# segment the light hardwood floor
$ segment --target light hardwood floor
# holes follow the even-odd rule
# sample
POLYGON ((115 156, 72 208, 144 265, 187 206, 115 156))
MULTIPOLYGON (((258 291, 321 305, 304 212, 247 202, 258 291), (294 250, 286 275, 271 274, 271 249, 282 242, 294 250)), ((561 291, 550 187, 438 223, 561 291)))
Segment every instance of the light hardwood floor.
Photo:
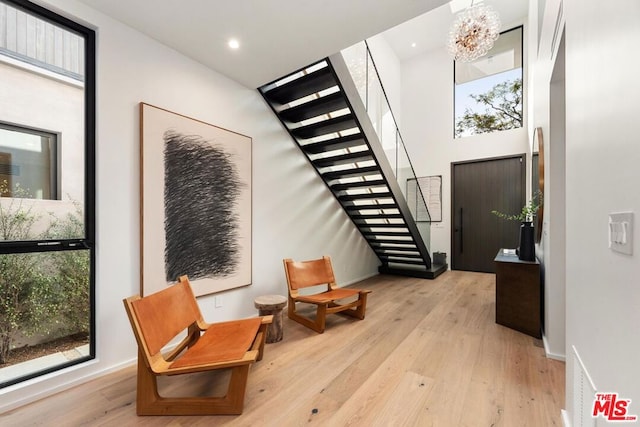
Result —
MULTIPOLYGON (((564 406, 564 363, 546 358, 540 341, 495 323, 495 275, 489 274, 449 271, 433 281, 409 278, 378 276, 356 285, 374 290, 369 296, 366 319, 361 321, 337 315, 328 316, 326 333, 320 335, 285 318, 284 341, 267 345, 264 360, 253 365, 249 378, 244 412, 241 416, 139 417, 135 415, 135 367, 114 373, 0 416, 0 425, 15 426, 212 426, 300 426, 308 424, 320 426, 531 426, 538 427, 561 426, 560 411, 564 406)), ((224 376, 208 373, 163 379, 166 394, 209 393, 224 380, 224 376)))

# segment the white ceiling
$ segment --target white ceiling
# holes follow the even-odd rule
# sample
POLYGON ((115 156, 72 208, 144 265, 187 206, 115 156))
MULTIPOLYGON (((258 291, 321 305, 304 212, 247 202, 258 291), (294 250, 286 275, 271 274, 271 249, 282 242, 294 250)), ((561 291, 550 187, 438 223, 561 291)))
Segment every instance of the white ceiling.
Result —
MULTIPOLYGON (((384 32, 383 35, 401 61, 405 61, 425 52, 445 45, 454 16, 449 5, 445 4, 428 13, 416 17, 384 32), (412 47, 413 42, 416 46, 412 47)), ((528 0, 484 0, 484 4, 492 6, 499 14, 504 31, 509 26, 521 22, 528 13, 528 0)), ((466 5, 470 4, 472 0, 467 0, 466 5)), ((480 2, 476 0, 476 4, 480 2)))
MULTIPOLYGON (((454 17, 446 0, 234 0, 230 1, 210 0, 130 0, 124 1, 102 0, 78 0, 134 28, 250 88, 256 88, 360 41, 382 33, 395 51, 400 60, 406 60, 414 56, 445 44, 448 31, 454 17), (228 48, 227 41, 234 36, 242 43, 240 49, 234 51, 228 48)), ((527 15, 528 0, 484 0, 485 4, 491 5, 500 12, 502 24, 510 25, 527 15)), ((470 4, 472 0, 453 0, 463 6, 470 4)))
POLYGON ((446 0, 230 0, 129 0, 125 1, 103 0, 78 0, 120 21, 251 88, 260 86, 414 17, 445 4, 446 0), (233 36, 241 42, 240 49, 233 51, 228 48, 227 42, 233 36))

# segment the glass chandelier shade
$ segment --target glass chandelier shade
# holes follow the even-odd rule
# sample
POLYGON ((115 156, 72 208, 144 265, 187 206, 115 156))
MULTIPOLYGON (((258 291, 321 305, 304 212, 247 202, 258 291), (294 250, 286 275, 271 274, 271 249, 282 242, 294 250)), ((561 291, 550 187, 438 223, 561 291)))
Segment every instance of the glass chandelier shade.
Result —
POLYGON ((492 47, 499 35, 500 27, 500 21, 498 13, 494 11, 491 6, 481 4, 473 6, 473 2, 470 7, 457 14, 449 33, 448 45, 448 50, 450 54, 456 61, 469 62, 474 60, 486 54, 492 47))

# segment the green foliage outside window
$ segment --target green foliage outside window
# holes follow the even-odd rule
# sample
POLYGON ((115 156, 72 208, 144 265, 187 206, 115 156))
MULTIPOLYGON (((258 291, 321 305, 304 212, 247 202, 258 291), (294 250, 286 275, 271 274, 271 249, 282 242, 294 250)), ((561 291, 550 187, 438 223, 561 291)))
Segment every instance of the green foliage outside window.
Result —
MULTIPOLYGON (((90 270, 89 255, 88 251, 80 250, 78 251, 69 251, 57 252, 53 254, 53 261, 56 267, 55 271, 56 294, 60 296, 62 300, 58 312, 65 322, 68 333, 76 333, 82 331, 88 332, 90 324, 89 274, 90 270)), ((49 232, 52 238, 77 238, 84 235, 83 216, 79 205, 75 203, 75 212, 67 214, 63 219, 54 219, 49 232)))
MULTIPOLYGON (((0 254, 0 366, 7 362, 16 339, 19 335, 32 336, 36 334, 47 335, 55 331, 61 333, 88 333, 90 317, 89 284, 89 257, 87 251, 79 251, 13 254, 0 254)), ((52 217, 49 225, 43 233, 36 233, 33 226, 42 218, 42 214, 34 211, 33 205, 27 205, 24 199, 30 198, 29 191, 16 186, 11 193, 14 197, 4 203, 0 203, 0 238, 5 241, 18 241, 53 238, 77 237, 83 235, 82 211, 76 206, 76 211, 60 219, 52 217)), ((8 194, 8 182, 0 182, 0 194, 8 194)))
POLYGON ((519 128, 523 126, 522 92, 522 79, 519 78, 511 81, 506 81, 498 84, 488 91, 481 94, 470 94, 469 96, 479 104, 479 106, 484 107, 484 111, 476 111, 466 108, 464 114, 456 120, 455 133, 455 137, 519 128))

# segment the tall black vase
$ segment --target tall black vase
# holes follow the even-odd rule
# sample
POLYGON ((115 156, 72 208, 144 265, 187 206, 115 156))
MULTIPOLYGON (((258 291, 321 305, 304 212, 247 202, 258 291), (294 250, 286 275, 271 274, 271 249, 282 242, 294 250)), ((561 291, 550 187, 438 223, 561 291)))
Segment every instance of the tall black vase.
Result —
POLYGON ((519 246, 518 255, 520 260, 527 261, 535 261, 534 233, 534 229, 532 221, 525 221, 521 223, 520 231, 519 246))

